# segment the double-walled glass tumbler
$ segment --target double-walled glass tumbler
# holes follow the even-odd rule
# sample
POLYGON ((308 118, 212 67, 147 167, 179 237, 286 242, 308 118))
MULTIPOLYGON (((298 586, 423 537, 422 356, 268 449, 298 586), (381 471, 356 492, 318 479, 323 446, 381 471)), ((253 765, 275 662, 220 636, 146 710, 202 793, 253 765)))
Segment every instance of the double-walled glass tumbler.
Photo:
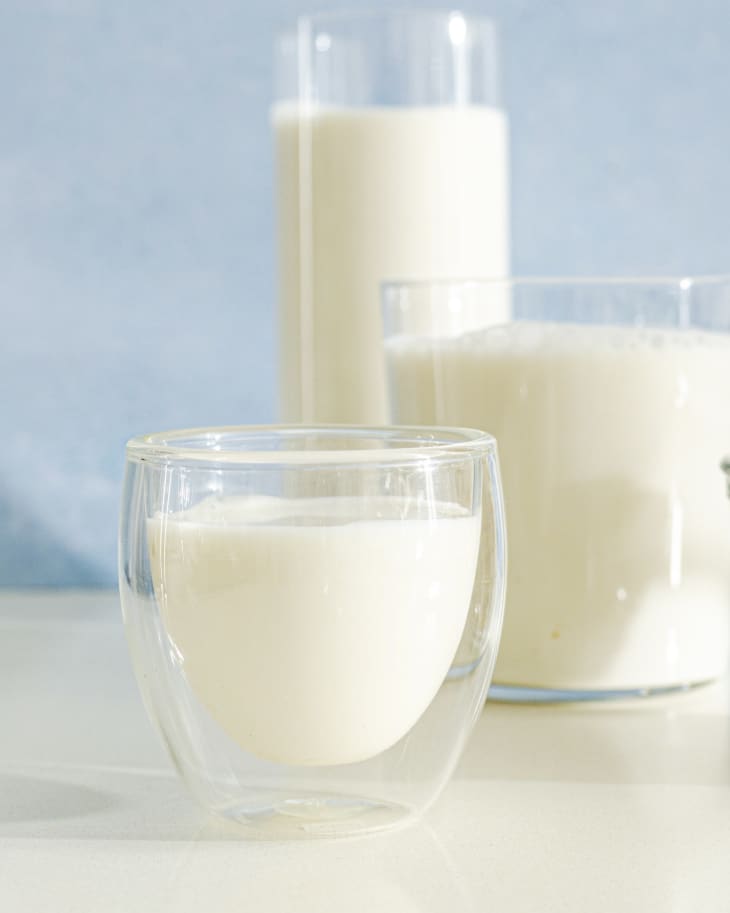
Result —
MULTIPOLYGON (((494 433, 502 453, 510 559, 506 619, 494 680, 501 685, 540 690, 543 697, 582 697, 680 687, 717 678, 727 667, 730 609, 730 524, 719 463, 730 448, 730 280, 550 280, 528 279, 503 282, 398 283, 385 288, 386 348, 394 419, 400 422, 467 424, 494 433), (500 326, 488 326, 506 307, 512 316, 500 326)), ((532 697, 533 692, 511 690, 511 696, 532 697)))
POLYGON ((452 772, 485 697, 493 669, 502 622, 505 579, 505 544, 499 470, 494 440, 481 432, 408 428, 277 427, 211 429, 152 435, 129 442, 120 539, 120 585, 125 623, 139 686, 182 778, 205 807, 268 832, 298 836, 334 835, 382 828, 423 810, 438 794, 452 772))
POLYGON ((504 276, 508 271, 508 224, 507 121, 498 101, 495 29, 490 19, 453 12, 386 9, 374 11, 329 12, 300 18, 295 32, 282 36, 277 46, 277 90, 272 115, 276 155, 281 346, 281 408, 284 421, 369 423, 385 421, 386 403, 381 353, 380 282, 393 277, 433 278, 466 275, 504 276))

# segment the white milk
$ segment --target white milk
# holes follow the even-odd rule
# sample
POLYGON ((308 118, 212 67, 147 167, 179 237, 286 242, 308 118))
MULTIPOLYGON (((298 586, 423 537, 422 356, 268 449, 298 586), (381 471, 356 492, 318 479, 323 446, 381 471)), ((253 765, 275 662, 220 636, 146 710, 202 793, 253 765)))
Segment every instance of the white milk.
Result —
POLYGON ((281 404, 284 421, 381 423, 386 419, 379 285, 383 280, 502 276, 508 272, 508 191, 507 120, 499 109, 482 106, 403 108, 322 109, 300 117, 291 106, 280 105, 274 111, 277 170, 279 248, 281 404))
POLYGON ((204 501, 186 511, 153 519, 148 526, 152 574, 163 623, 180 656, 183 672, 193 692, 227 734, 246 750, 262 758, 287 764, 326 765, 356 762, 384 752, 408 732, 432 702, 453 661, 466 621, 475 577, 481 521, 455 505, 437 504, 439 518, 416 513, 416 503, 398 499, 231 497, 204 501), (371 519, 361 519, 364 508, 371 519))
POLYGON ((730 518, 718 463, 730 444, 730 338, 708 333, 517 323, 443 340, 393 338, 389 343, 396 421, 477 426, 497 436, 502 466, 510 556, 506 615, 494 680, 503 683, 563 689, 617 689, 668 686, 711 679, 721 674, 727 664, 730 608, 730 518))

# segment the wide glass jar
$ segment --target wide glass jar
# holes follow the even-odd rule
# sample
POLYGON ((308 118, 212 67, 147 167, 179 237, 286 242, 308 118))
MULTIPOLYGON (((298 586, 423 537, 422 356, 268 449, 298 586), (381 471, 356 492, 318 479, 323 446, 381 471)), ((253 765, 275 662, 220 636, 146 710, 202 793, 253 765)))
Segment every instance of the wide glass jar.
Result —
POLYGON ((730 447, 730 280, 720 279, 563 279, 392 284, 384 289, 386 347, 393 418, 399 422, 467 424, 490 431, 498 441, 503 461, 510 562, 506 618, 494 681, 522 698, 591 697, 683 687, 720 677, 727 665, 730 612, 730 522, 718 463, 730 447), (495 327, 494 316, 508 309, 510 318, 495 327))

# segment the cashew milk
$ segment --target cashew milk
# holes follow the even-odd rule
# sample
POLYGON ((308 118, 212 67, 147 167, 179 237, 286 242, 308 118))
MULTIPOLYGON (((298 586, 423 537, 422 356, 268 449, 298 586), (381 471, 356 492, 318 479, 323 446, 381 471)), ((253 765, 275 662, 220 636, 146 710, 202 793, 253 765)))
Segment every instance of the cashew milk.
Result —
POLYGON ((730 446, 730 340, 726 335, 687 331, 514 323, 449 339, 391 338, 388 346, 396 421, 479 426, 496 436, 502 460, 510 554, 506 615, 495 678, 500 683, 573 690, 653 688, 707 680, 720 675, 727 665, 730 607, 730 523, 719 462, 730 446))
POLYGON ((386 279, 429 279, 465 276, 502 276, 508 272, 507 118, 499 109, 484 106, 321 109, 299 115, 295 107, 280 105, 274 111, 277 170, 279 248, 281 402, 284 421, 381 423, 386 419, 384 374, 382 362, 379 284, 386 279))
POLYGON ((191 690, 228 735, 258 757, 287 764, 328 765, 360 761, 384 751, 405 735, 432 702, 452 663, 466 622, 476 571, 481 521, 457 506, 437 503, 436 516, 401 498, 323 498, 231 497, 205 500, 189 510, 152 519, 148 527, 151 568, 162 619, 191 690))

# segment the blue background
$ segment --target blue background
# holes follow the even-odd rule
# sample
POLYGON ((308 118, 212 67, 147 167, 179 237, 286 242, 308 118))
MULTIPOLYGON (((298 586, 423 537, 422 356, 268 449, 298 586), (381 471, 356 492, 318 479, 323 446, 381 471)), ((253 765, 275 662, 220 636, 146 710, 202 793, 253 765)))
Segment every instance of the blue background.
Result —
MULTIPOLYGON (((271 144, 267 112, 272 93, 271 52, 274 33, 312 6, 284 0, 256 4, 233 0, 0 0, 0 375, 0 585, 113 585, 115 577, 115 541, 124 441, 135 433, 177 426, 274 420, 276 374, 271 144)), ((518 274, 730 272, 730 14, 726 0, 553 0, 499 0, 462 7, 494 15, 500 30, 504 98, 512 124, 513 268, 518 274)))

